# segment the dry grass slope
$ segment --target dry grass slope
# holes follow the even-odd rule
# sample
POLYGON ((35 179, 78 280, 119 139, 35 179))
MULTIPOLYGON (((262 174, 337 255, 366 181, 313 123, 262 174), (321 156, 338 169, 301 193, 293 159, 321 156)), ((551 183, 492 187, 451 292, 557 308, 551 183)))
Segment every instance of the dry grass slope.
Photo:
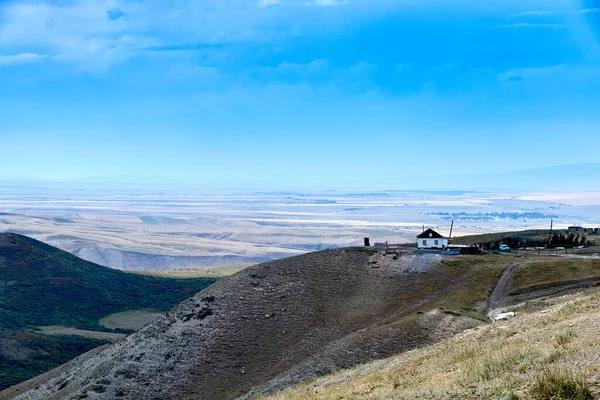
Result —
MULTIPOLYGON (((545 310, 521 315, 512 320, 476 328, 453 338, 425 348, 413 350, 398 356, 336 373, 286 390, 266 399, 274 400, 341 399, 531 399, 594 399, 600 395, 600 294, 573 299, 573 295, 564 298, 565 302, 554 305, 545 310)), ((549 305, 541 301, 538 305, 549 305)))

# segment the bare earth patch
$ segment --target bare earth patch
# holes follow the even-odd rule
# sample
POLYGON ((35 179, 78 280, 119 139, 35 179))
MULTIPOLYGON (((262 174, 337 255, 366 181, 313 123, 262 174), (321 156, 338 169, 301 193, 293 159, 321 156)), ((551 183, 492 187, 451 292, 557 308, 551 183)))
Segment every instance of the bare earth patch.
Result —
POLYGON ((183 279, 196 278, 202 278, 206 277, 213 278, 219 278, 233 275, 256 264, 253 263, 237 263, 235 264, 227 264, 208 267, 189 268, 181 269, 156 270, 136 271, 125 271, 127 272, 158 277, 179 278, 183 279))

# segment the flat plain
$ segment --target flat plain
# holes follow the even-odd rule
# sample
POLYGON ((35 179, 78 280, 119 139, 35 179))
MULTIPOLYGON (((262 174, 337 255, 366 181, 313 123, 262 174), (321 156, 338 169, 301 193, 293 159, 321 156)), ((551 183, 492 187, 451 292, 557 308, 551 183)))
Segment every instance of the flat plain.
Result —
POLYGON ((481 233, 548 228, 552 219, 557 228, 573 225, 593 226, 600 218, 600 193, 568 194, 535 193, 531 194, 456 192, 386 191, 346 192, 339 191, 295 192, 177 191, 79 189, 75 187, 48 189, 0 186, 0 231, 9 231, 33 237, 101 265, 128 270, 160 270, 167 274, 172 270, 189 270, 188 276, 220 276, 230 274, 248 265, 327 248, 360 245, 365 236, 373 242, 405 243, 414 241, 415 235, 424 227, 431 227, 447 235, 454 219, 453 236, 481 233))

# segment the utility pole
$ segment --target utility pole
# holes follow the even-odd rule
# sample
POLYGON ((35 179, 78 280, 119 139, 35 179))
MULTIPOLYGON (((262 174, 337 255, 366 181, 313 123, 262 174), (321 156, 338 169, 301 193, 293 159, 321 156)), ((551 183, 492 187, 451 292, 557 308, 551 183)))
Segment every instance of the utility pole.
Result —
POLYGON ((550 246, 552 238, 553 230, 553 220, 551 220, 550 233, 550 235, 548 245, 550 246))
POLYGON ((448 237, 449 241, 452 237, 453 225, 454 221, 452 220, 450 231, 449 238, 448 237))

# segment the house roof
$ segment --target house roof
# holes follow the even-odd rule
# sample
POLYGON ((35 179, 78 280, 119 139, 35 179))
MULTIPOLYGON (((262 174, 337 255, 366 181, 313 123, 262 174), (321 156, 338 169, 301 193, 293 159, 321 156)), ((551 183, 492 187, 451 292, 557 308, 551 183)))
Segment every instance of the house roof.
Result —
POLYGON ((418 239, 432 238, 440 239, 441 238, 443 239, 444 237, 432 229, 427 229, 422 233, 417 236, 418 239))

